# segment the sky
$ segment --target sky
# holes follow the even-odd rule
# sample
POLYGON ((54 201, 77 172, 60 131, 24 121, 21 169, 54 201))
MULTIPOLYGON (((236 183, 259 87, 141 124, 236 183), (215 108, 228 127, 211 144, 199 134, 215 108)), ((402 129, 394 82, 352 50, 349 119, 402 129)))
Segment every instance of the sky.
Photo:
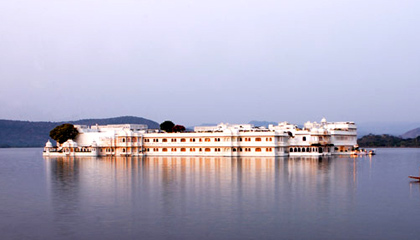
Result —
POLYGON ((323 116, 332 121, 381 122, 420 121, 419 103, 420 99, 420 1, 416 0, 240 0, 185 1, 135 0, 0 0, 0 119, 40 121, 55 121, 124 116, 139 116, 160 122, 167 120, 188 126, 218 122, 245 123, 252 120, 287 121, 298 124, 308 121, 319 121, 323 116))

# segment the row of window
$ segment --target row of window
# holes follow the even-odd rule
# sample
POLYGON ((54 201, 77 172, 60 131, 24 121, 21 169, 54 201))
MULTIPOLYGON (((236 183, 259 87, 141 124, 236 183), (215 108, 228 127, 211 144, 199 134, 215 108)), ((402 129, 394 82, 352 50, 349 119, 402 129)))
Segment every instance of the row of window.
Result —
MULTIPOLYGON (((314 147, 294 147, 293 149, 293 147, 289 149, 289 152, 318 152, 322 153, 323 151, 323 149, 322 148, 314 147)), ((325 149, 329 152, 330 150, 329 148, 325 149)))
MULTIPOLYGON (((187 149, 188 149, 189 152, 197 152, 195 151, 202 152, 220 152, 224 151, 225 152, 229 152, 230 148, 146 148, 146 152, 160 152, 158 151, 165 152, 187 152, 187 149)), ((272 148, 232 148, 232 151, 235 152, 239 151, 240 152, 249 152, 253 151, 257 152, 261 152, 265 149, 264 151, 268 152, 272 152, 273 150, 272 148)))
MULTIPOLYGON (((189 138, 189 142, 197 142, 195 141, 202 142, 220 142, 223 140, 220 138, 189 138)), ((262 137, 258 137, 254 139, 254 141, 259 142, 263 141, 263 139, 266 141, 273 141, 273 139, 272 137, 260 138, 262 137)), ((159 142, 159 138, 157 138, 151 139, 147 138, 143 141, 148 142, 159 142)), ((253 139, 249 137, 245 138, 239 137, 238 140, 241 141, 247 141, 247 142, 252 140, 253 139)), ((177 142, 178 139, 176 138, 170 138, 170 142, 177 142)), ((183 138, 179 139, 179 142, 187 142, 187 140, 186 138, 183 138)), ((163 138, 162 137, 161 142, 168 142, 168 140, 167 138, 163 138)), ((230 138, 225 138, 224 141, 230 141, 230 138)))

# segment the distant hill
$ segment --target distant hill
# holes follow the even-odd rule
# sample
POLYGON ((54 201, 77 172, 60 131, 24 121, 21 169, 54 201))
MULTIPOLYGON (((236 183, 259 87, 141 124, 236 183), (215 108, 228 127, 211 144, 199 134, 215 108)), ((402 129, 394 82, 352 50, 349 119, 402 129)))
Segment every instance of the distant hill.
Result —
POLYGON ((386 134, 380 135, 376 135, 370 134, 358 139, 358 145, 361 147, 417 147, 415 148, 420 147, 420 137, 405 139, 398 137, 386 134))
POLYGON ((358 137, 361 137, 370 134, 377 134, 375 135, 387 134, 396 136, 400 136, 404 133, 412 129, 417 128, 420 126, 420 122, 356 122, 357 128, 358 137))
POLYGON ((100 119, 86 119, 74 121, 52 122, 35 122, 27 121, 5 120, 0 120, 0 147, 43 147, 49 138, 49 132, 55 127, 64 123, 69 123, 79 125, 93 125, 97 124, 101 125, 112 124, 122 124, 126 123, 135 124, 146 124, 150 130, 159 128, 159 124, 151 120, 139 117, 127 116, 110 118, 100 119))
POLYGON ((418 138, 416 137, 420 136, 420 128, 415 128, 417 129, 413 129, 409 131, 408 131, 400 136, 402 137, 401 138, 405 139, 412 138, 418 138))

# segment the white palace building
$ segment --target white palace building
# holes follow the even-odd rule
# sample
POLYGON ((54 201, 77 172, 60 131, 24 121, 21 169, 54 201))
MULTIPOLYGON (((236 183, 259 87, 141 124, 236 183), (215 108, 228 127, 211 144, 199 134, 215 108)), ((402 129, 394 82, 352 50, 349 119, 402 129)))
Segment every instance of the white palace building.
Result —
POLYGON ((357 128, 354 122, 327 122, 325 118, 319 123, 315 122, 308 122, 301 128, 287 122, 282 122, 277 125, 269 125, 268 128, 262 127, 256 127, 251 124, 220 124, 216 126, 205 126, 195 127, 193 132, 168 133, 157 130, 149 130, 146 125, 137 124, 99 125, 90 126, 80 125, 75 125, 79 133, 75 140, 69 140, 64 143, 54 147, 50 141, 47 142, 43 152, 44 156, 224 156, 228 157, 255 156, 273 157, 278 156, 317 156, 337 154, 350 154, 357 145, 357 128))

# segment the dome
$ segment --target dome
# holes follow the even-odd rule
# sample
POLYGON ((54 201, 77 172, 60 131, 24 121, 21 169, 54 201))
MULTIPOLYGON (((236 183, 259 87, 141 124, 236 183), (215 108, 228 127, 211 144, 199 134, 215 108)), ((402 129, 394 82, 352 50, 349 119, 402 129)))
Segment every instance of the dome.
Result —
POLYGON ((51 142, 49 141, 51 140, 48 140, 45 146, 47 148, 52 148, 53 147, 51 142))
POLYGON ((65 145, 67 142, 68 146, 69 147, 77 147, 77 143, 75 142, 71 139, 67 140, 69 141, 66 141, 65 145))
POLYGON ((325 117, 323 119, 322 117, 321 123, 327 123, 327 121, 325 117))

